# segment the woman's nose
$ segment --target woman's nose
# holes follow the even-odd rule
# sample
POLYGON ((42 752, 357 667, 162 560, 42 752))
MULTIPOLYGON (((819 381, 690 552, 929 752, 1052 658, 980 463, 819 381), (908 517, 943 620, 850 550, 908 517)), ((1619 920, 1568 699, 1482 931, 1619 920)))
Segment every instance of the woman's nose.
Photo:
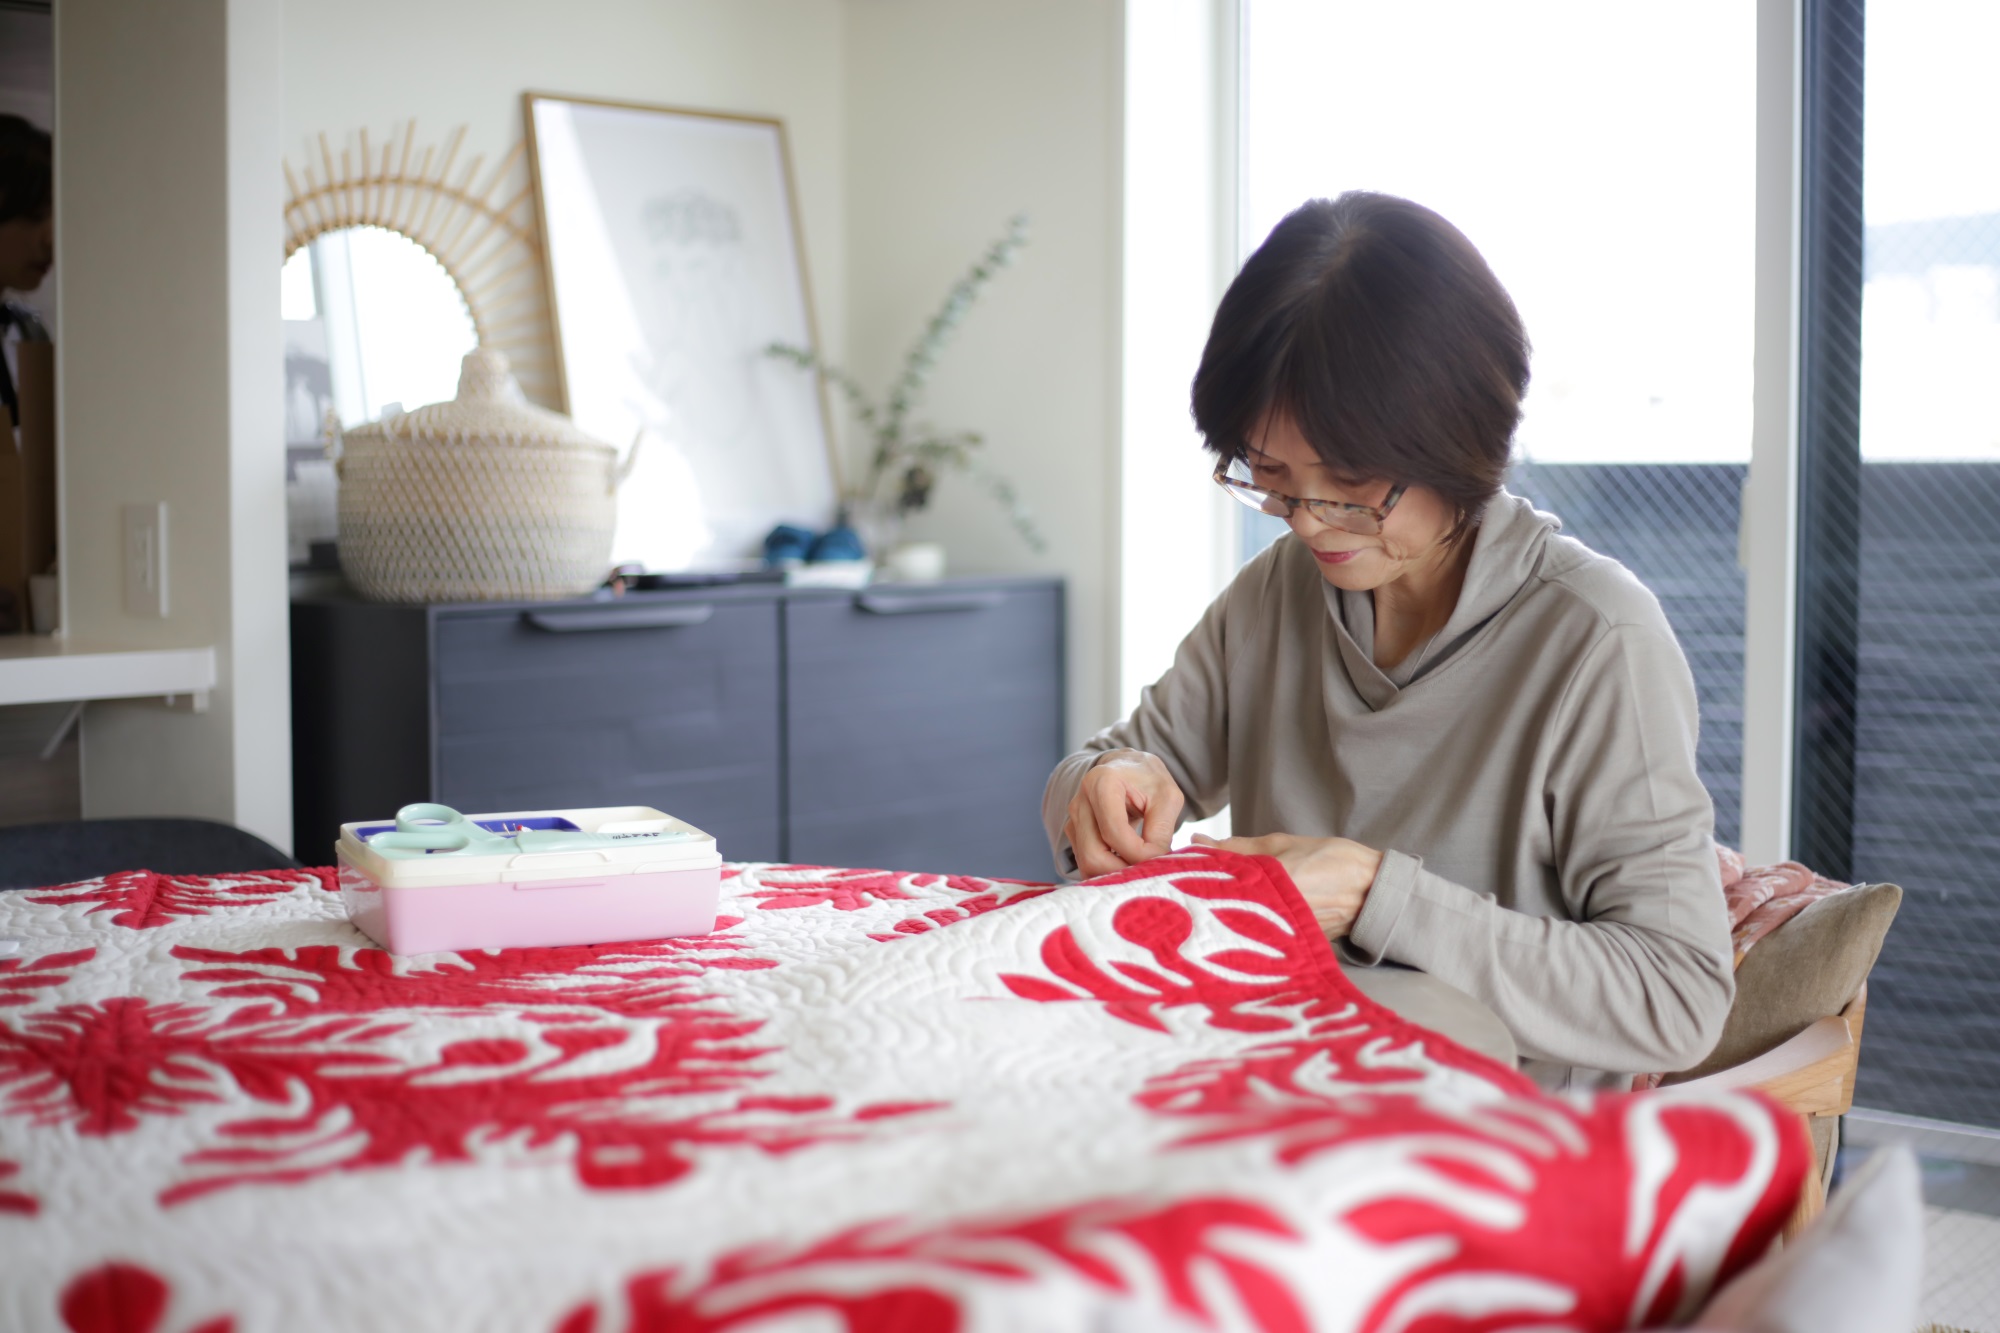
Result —
POLYGON ((1303 504, 1297 504, 1292 507, 1285 520, 1291 530, 1302 539, 1309 539, 1327 526, 1320 520, 1303 504))

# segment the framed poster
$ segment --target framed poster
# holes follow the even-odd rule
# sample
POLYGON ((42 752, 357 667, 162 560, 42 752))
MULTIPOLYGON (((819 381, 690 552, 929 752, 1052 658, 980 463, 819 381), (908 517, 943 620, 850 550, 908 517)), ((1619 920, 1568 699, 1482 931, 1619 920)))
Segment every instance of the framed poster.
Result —
POLYGON ((824 529, 835 515, 838 491, 825 399, 816 376, 764 355, 770 343, 817 347, 783 125, 778 120, 529 93, 523 99, 566 409, 581 429, 622 449, 644 437, 621 493, 613 559, 660 571, 727 569, 758 556, 765 533, 780 521, 824 529))

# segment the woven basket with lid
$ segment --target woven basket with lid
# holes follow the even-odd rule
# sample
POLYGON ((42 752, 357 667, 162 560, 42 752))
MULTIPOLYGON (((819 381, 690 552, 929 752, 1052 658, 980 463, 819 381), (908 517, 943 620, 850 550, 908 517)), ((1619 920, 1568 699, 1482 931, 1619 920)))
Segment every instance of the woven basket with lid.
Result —
POLYGON ((344 574, 360 595, 375 600, 409 602, 562 598, 587 593, 600 584, 607 572, 616 513, 615 494, 620 475, 615 449, 578 431, 568 418, 527 404, 502 353, 482 346, 465 355, 456 398, 346 431, 339 463, 339 551, 344 574))

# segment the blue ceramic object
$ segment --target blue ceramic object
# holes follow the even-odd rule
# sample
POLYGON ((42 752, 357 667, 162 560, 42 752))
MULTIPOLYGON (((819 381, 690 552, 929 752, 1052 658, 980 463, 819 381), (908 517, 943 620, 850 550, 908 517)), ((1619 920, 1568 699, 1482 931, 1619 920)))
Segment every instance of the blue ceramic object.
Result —
POLYGON ((815 533, 797 525, 781 524, 772 529, 763 541, 764 561, 767 567, 776 568, 806 560, 815 542, 815 533))
POLYGON ((839 524, 817 538, 812 544, 807 557, 810 562, 841 561, 855 561, 867 559, 867 553, 859 536, 853 528, 845 524, 839 524))

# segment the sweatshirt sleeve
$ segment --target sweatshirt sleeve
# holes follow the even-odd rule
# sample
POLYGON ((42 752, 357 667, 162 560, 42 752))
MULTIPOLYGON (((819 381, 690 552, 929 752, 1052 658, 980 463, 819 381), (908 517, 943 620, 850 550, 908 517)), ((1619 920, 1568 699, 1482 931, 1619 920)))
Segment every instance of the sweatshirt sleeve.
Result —
POLYGON ((1713 808, 1695 770, 1696 698, 1684 658, 1664 627, 1624 625, 1610 627, 1586 653, 1556 710, 1543 796, 1554 847, 1556 883, 1570 919, 1538 917, 1500 907, 1492 898, 1432 874, 1413 856, 1389 849, 1347 942, 1364 963, 1388 959, 1423 969, 1483 1001, 1508 1025, 1524 1057, 1617 1072, 1674 1071, 1694 1065, 1714 1047, 1734 994, 1732 947, 1712 835, 1713 808))
POLYGON ((1138 708, 1128 718, 1102 730, 1057 765, 1046 786, 1041 810, 1059 875, 1072 880, 1080 877, 1064 828, 1068 807, 1085 773, 1106 752, 1122 748, 1144 751, 1159 757, 1187 800, 1182 821, 1209 817, 1228 803, 1225 630, 1229 592, 1225 589, 1177 648, 1173 665, 1158 681, 1143 690, 1138 708))

